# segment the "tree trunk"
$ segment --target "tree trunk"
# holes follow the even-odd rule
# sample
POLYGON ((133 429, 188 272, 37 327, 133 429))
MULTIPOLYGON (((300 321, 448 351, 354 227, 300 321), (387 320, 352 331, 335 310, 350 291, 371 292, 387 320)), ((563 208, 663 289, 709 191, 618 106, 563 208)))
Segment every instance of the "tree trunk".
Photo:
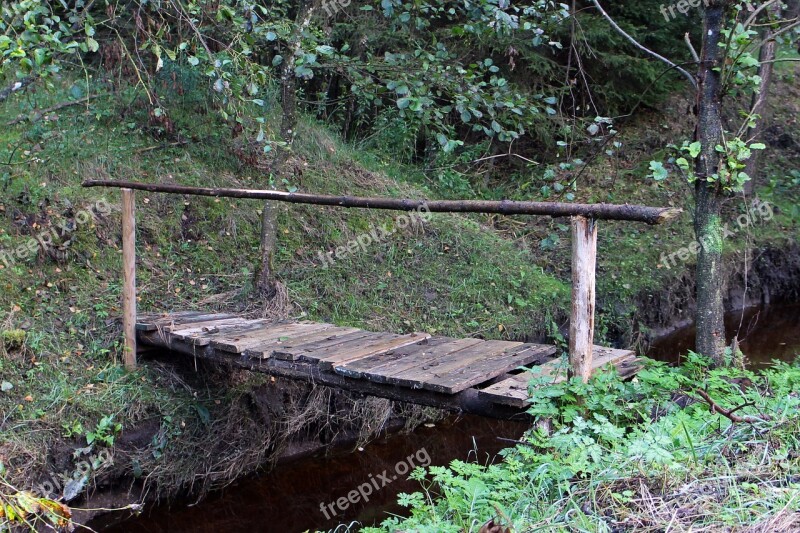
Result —
MULTIPOLYGON (((271 170, 275 180, 280 181, 286 174, 286 164, 294 142, 297 119, 297 84, 294 68, 294 58, 301 51, 302 35, 309 24, 315 7, 315 2, 308 2, 305 6, 301 6, 297 16, 297 25, 289 43, 291 54, 288 54, 281 70, 281 98, 282 116, 280 134, 284 145, 277 145, 275 159, 271 170)), ((273 258, 277 241, 277 207, 273 201, 266 200, 262 212, 261 251, 260 267, 257 276, 257 289, 262 296, 271 299, 276 293, 276 281, 274 277, 273 258)))
POLYGON ((701 151, 697 160, 695 171, 698 177, 695 194, 696 207, 695 220, 695 232, 700 247, 696 269, 697 327, 696 351, 712 358, 716 365, 724 364, 725 338, 723 296, 724 283, 722 266, 723 246, 723 226, 721 218, 721 207, 724 194, 718 180, 710 182, 705 179, 719 173, 722 161, 715 148, 718 144, 722 144, 723 128, 721 113, 721 94, 720 73, 716 68, 724 62, 719 44, 729 2, 722 0, 710 2, 704 10, 704 37, 698 76, 697 109, 698 116, 695 140, 701 142, 701 151))
MULTIPOLYGON (((285 145, 277 145, 275 159, 271 169, 275 180, 279 181, 284 177, 286 164, 293 144, 295 134, 297 111, 296 95, 297 85, 293 67, 293 61, 287 60, 282 70, 281 81, 281 103, 282 109, 281 138, 285 145)), ((261 261, 257 284, 258 291, 263 297, 271 298, 275 295, 276 289, 273 266, 273 258, 277 241, 277 218, 278 210, 275 201, 266 200, 263 207, 262 216, 261 245, 261 261)))

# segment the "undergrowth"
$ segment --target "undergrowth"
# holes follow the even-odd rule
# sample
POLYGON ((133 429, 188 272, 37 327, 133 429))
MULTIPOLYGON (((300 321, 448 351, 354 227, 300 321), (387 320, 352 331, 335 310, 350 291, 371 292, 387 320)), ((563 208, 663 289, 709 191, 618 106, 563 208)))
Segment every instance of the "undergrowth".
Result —
POLYGON ((504 451, 504 462, 487 466, 455 460, 450 466, 416 470, 412 476, 421 482, 421 492, 400 495, 399 502, 409 509, 409 518, 389 518, 381 526, 361 531, 474 532, 490 521, 517 531, 796 531, 800 526, 800 366, 779 363, 762 373, 733 369, 710 369, 706 360, 692 353, 684 367, 675 368, 651 361, 630 383, 622 380, 612 371, 597 374, 587 385, 577 380, 551 385, 532 382, 537 387, 528 412, 549 422, 529 431, 518 446, 504 451))

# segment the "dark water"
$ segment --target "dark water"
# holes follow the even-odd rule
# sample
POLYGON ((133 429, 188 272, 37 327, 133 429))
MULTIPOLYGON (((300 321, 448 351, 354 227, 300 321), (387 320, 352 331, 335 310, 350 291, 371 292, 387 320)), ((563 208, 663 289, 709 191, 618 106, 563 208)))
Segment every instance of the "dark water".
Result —
POLYGON ((378 524, 392 513, 402 513, 404 509, 395 503, 399 492, 413 492, 419 490, 419 484, 396 473, 397 464, 404 463, 400 471, 413 459, 414 463, 445 465, 455 459, 476 460, 484 464, 498 460, 496 453, 512 444, 497 437, 518 440, 527 428, 524 423, 494 420, 473 416, 464 416, 443 421, 431 428, 422 427, 409 434, 398 434, 369 444, 361 451, 342 450, 338 455, 309 458, 278 466, 274 470, 242 481, 204 500, 196 506, 180 505, 151 508, 141 516, 109 527, 93 524, 96 530, 131 533, 142 532, 283 532, 290 533, 316 529, 329 530, 342 523, 357 521, 365 525, 378 524), (358 503, 346 502, 348 508, 343 512, 335 506, 336 500, 361 487, 366 494, 373 479, 372 494, 367 494, 368 503, 358 494, 358 503), (327 507, 327 520, 320 504, 334 504, 335 517, 327 507))
MULTIPOLYGON (((740 348, 745 355, 748 365, 755 369, 768 365, 775 359, 790 362, 796 359, 800 352, 800 304, 794 305, 778 306, 766 309, 752 308, 727 314, 725 321, 729 344, 734 336, 738 336, 740 348)), ((650 348, 647 355, 655 359, 676 363, 694 347, 696 331, 693 325, 679 330, 661 339, 650 348)))
MULTIPOLYGON (((497 460, 496 452, 512 444, 496 437, 518 440, 526 428, 524 424, 466 416, 447 420, 432 428, 422 427, 410 434, 394 435, 370 444, 362 451, 341 450, 339 454, 303 459, 277 467, 270 472, 249 478, 212 496, 195 506, 185 504, 150 508, 143 515, 106 528, 97 523, 94 528, 112 532, 282 532, 288 533, 319 529, 326 530, 355 521, 365 525, 377 524, 392 513, 403 513, 404 509, 396 505, 397 493, 418 491, 418 482, 406 481, 402 475, 368 496, 369 502, 362 497, 343 512, 334 506, 335 517, 327 506, 327 519, 320 505, 332 504, 375 479, 378 485, 384 485, 379 476, 394 477, 396 465, 410 457, 443 466, 455 459, 470 459, 485 463, 497 460)), ((752 367, 762 367, 774 359, 793 361, 800 353, 800 304, 764 310, 753 309, 729 315, 726 320, 730 335, 738 334, 742 349, 752 367)), ((648 356, 676 363, 694 346, 694 327, 688 327, 662 339, 650 349, 648 356)))

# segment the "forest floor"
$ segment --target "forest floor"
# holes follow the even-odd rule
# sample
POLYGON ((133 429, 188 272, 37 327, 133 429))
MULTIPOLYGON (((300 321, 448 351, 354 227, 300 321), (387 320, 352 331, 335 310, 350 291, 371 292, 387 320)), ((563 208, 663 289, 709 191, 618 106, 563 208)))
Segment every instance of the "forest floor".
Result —
MULTIPOLYGON (((120 225, 118 192, 79 187, 88 178, 255 188, 270 186, 269 159, 254 142, 237 136, 197 91, 176 92, 165 83, 163 97, 169 108, 169 126, 149 115, 144 95, 101 79, 87 81, 65 76, 54 90, 37 89, 0 107, 0 159, 6 160, 0 168, 0 328, 4 344, 0 353, 0 477, 11 488, 32 491, 61 472, 72 478, 81 463, 91 458, 91 473, 75 488, 77 495, 123 478, 134 488, 133 501, 145 493, 167 497, 182 489, 210 490, 256 468, 287 446, 287 424, 295 438, 317 432, 321 419, 329 419, 330 440, 343 431, 369 438, 391 416, 406 416, 417 422, 436 414, 299 387, 284 414, 256 408, 260 398, 292 387, 260 376, 177 370, 162 360, 145 361, 135 373, 120 369, 120 225), (31 239, 50 240, 54 242, 24 251, 31 239), (49 112, 35 113, 66 101, 74 104, 49 112)), ((390 212, 279 205, 279 240, 275 267, 288 298, 282 314, 376 330, 523 340, 559 338, 569 305, 569 231, 564 220, 438 214, 407 227, 390 212), (391 235, 324 267, 319 255, 383 226, 391 235)), ((665 146, 691 136, 686 97, 675 96, 659 111, 650 110, 622 125, 613 155, 595 160, 583 174, 553 158, 550 173, 520 168, 516 179, 503 181, 461 164, 429 169, 394 158, 388 151, 342 142, 336 134, 312 119, 302 119, 292 160, 294 179, 274 186, 320 193, 412 197, 458 197, 549 199, 571 193, 575 201, 628 203, 684 207, 684 217, 667 227, 603 222, 599 234, 597 341, 603 343, 640 347, 651 328, 666 327, 690 315, 693 256, 677 253, 692 243, 691 189, 678 177, 659 182, 647 177, 649 160, 668 157, 665 146), (577 183, 553 196, 554 183, 577 183)), ((260 205, 254 201, 137 194, 140 311, 144 312, 201 309, 259 314, 268 310, 253 292, 253 270, 259 259, 260 205)), ((800 218, 800 139, 797 135, 798 70, 781 69, 770 119, 756 212, 750 199, 730 201, 726 214, 733 229, 741 213, 756 214, 730 237, 729 271, 735 287, 747 268, 750 286, 790 298, 798 296, 789 269, 800 270, 797 237, 800 218)))

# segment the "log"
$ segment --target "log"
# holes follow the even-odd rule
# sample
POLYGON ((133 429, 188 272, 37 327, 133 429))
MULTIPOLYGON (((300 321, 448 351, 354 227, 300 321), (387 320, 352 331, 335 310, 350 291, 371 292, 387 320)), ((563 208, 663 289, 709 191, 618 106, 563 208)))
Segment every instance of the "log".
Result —
POLYGON ((133 190, 122 189, 122 228, 123 264, 123 326, 125 342, 124 349, 124 362, 126 370, 135 370, 136 366, 136 281, 135 262, 136 258, 135 245, 135 194, 133 190))
POLYGON ((137 182, 106 180, 87 180, 82 183, 82 187, 102 187, 123 188, 153 192, 215 197, 240 198, 271 200, 290 203, 329 206, 348 208, 362 208, 407 211, 476 213, 488 213, 508 215, 537 215, 555 217, 581 216, 592 219, 632 221, 656 225, 668 222, 679 216, 682 210, 678 208, 660 208, 635 205, 558 203, 552 202, 465 200, 424 200, 347 196, 336 196, 268 190, 193 187, 167 184, 152 184, 137 182))
POLYGON ((572 306, 570 324, 569 349, 570 377, 578 376, 586 383, 592 372, 594 318, 595 300, 595 275, 597 244, 597 221, 580 216, 572 217, 572 306))

